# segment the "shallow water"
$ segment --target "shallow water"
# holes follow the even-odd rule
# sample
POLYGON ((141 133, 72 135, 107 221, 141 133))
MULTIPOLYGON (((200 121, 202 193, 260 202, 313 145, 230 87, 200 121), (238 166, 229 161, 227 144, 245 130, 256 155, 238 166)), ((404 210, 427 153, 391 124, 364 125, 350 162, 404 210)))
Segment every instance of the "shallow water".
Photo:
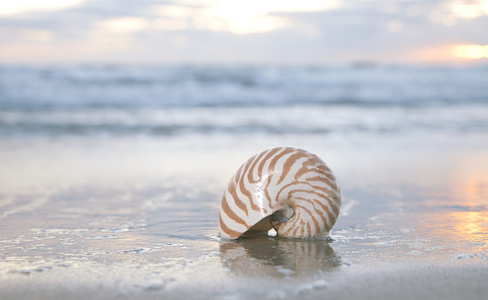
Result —
POLYGON ((195 298, 212 299, 241 299, 348 298, 379 299, 402 298, 482 298, 487 294, 488 260, 488 115, 485 69, 417 69, 413 68, 317 69, 231 68, 138 68, 133 69, 93 67, 51 68, 4 68, 0 69, 0 171, 0 299, 46 299, 195 298), (340 218, 326 240, 293 240, 267 236, 256 236, 229 241, 218 238, 218 214, 220 199, 229 179, 242 163, 256 153, 279 144, 303 148, 320 156, 333 170, 341 185, 343 200, 340 218))

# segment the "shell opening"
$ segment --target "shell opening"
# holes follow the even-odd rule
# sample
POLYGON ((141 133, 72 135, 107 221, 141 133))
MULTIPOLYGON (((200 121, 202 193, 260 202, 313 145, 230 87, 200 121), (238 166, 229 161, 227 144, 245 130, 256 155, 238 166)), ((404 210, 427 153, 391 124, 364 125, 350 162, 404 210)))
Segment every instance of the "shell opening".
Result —
POLYGON ((295 211, 293 207, 289 206, 288 206, 283 209, 278 211, 277 211, 271 215, 270 216, 270 221, 273 223, 277 222, 282 223, 284 223, 288 221, 295 215, 295 211))

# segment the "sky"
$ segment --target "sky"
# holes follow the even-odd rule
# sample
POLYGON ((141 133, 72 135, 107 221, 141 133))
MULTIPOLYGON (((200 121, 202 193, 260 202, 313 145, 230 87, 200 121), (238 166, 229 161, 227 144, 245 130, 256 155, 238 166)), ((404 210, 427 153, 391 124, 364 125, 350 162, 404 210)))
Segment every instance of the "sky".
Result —
POLYGON ((372 63, 402 63, 443 64, 458 63, 475 64, 488 62, 488 0, 241 0, 14 0, 0 0, 0 63, 29 64, 74 63, 131 63, 142 64, 165 63, 238 63, 294 64, 372 63))

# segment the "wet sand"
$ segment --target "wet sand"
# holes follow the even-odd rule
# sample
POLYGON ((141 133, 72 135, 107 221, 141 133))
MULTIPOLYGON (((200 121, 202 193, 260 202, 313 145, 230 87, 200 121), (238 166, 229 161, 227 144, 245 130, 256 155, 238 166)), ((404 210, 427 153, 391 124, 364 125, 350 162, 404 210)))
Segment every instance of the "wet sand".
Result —
POLYGON ((322 140, 313 136, 281 137, 247 137, 235 138, 207 137, 203 140, 176 139, 159 141, 153 139, 95 138, 39 140, 4 139, 0 143, 0 299, 7 299, 196 299, 348 299, 484 299, 488 293, 488 166, 487 143, 483 136, 460 135, 437 137, 417 135, 396 137, 374 136, 345 139, 333 136, 322 140), (230 177, 244 160, 262 149, 283 144, 298 146, 316 153, 333 169, 341 185, 344 200, 341 215, 329 238, 324 240, 291 240, 273 237, 252 237, 231 241, 222 240, 217 236, 218 210, 221 195, 230 177))

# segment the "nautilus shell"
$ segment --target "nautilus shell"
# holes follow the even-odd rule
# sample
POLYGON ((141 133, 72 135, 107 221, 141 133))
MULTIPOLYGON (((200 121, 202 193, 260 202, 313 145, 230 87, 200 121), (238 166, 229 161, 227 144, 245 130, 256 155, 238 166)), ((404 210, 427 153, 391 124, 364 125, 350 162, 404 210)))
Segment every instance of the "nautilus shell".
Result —
POLYGON ((231 179, 225 191, 222 199, 219 218, 220 237, 234 239, 247 232, 266 232, 274 228, 278 236, 294 238, 305 238, 326 235, 334 225, 339 215, 341 203, 340 189, 332 172, 320 158, 304 150, 290 147, 277 147, 262 152, 252 157, 241 166, 231 179))

